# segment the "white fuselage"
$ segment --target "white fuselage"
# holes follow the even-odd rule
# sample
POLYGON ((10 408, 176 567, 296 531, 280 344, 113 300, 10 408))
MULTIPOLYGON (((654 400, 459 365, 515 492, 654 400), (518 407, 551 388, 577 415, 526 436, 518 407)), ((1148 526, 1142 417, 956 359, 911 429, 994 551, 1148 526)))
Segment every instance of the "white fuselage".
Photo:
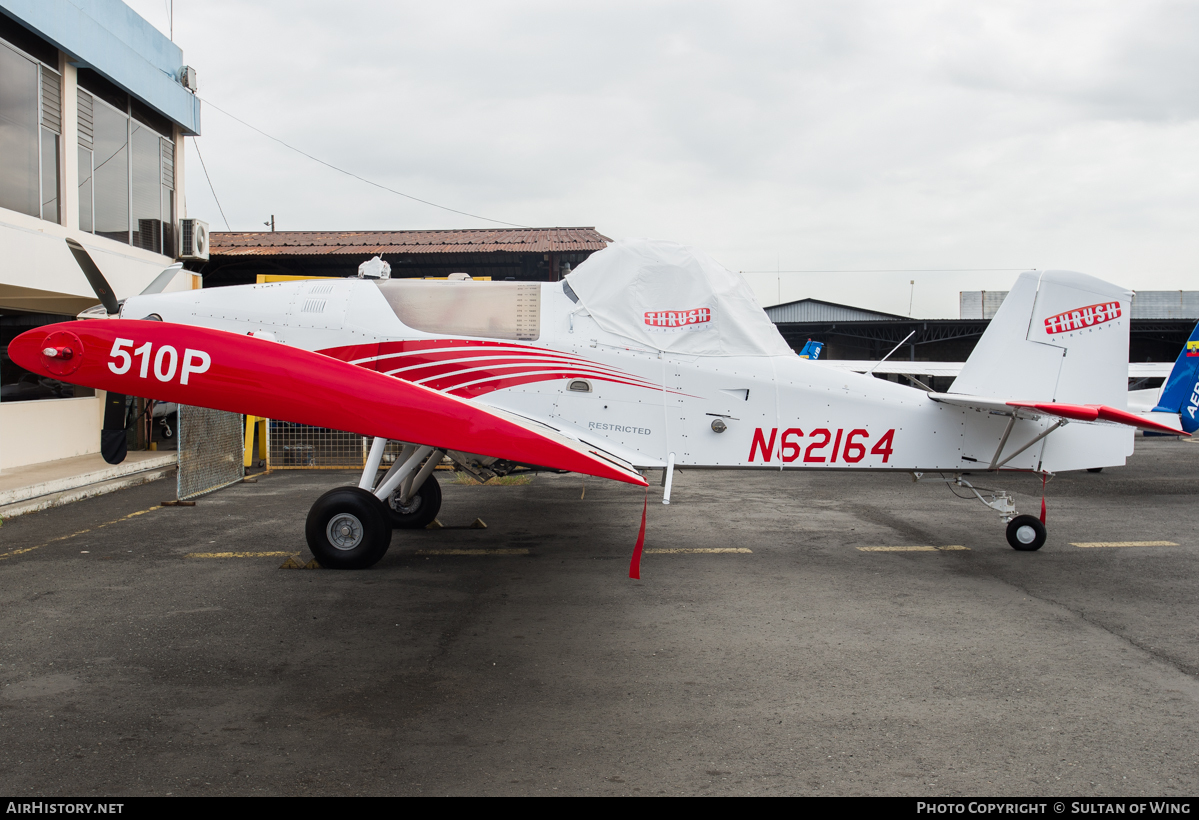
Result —
MULTIPOLYGON (((641 467, 664 467, 671 455, 676 466, 716 468, 859 469, 959 472, 987 468, 1008 425, 1008 416, 933 402, 924 391, 790 356, 682 356, 639 347, 602 329, 557 283, 541 283, 536 338, 524 340, 419 330, 404 324, 374 281, 355 279, 319 279, 128 298, 121 316, 136 319, 155 313, 164 320, 246 334, 268 334, 279 342, 331 355, 411 381, 535 419, 641 467)), ((1120 464, 1132 441, 1129 430, 1079 425, 1043 440, 1006 464, 1005 469, 1073 469, 1120 464), (1079 435, 1103 438, 1103 447, 1079 447, 1079 435)), ((1049 419, 1017 419, 1008 437, 1014 446, 1029 441, 1052 424, 1049 419)), ((495 288, 509 283, 437 283, 442 288, 495 288)), ((354 401, 352 396, 330 396, 330 401, 354 401)))

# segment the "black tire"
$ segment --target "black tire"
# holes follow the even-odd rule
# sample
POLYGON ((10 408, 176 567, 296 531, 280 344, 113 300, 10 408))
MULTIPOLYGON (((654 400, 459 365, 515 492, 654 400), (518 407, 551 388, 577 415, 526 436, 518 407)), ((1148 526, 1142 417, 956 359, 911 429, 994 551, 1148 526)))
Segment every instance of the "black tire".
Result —
POLYGON ((399 489, 392 493, 386 505, 392 526, 397 529, 423 529, 435 519, 441 507, 442 495, 439 485, 434 475, 430 474, 423 484, 406 505, 399 505, 399 489))
POLYGON ((1103 470, 1102 466, 1097 468, 1088 468, 1087 471, 1089 473, 1101 473, 1103 470))
POLYGON ((1047 536, 1046 526, 1038 518, 1029 515, 1019 515, 1007 525, 1006 536, 1009 544, 1015 549, 1021 551, 1032 551, 1039 550, 1045 543, 1047 536))
POLYGON ((385 505, 370 492, 356 487, 340 487, 323 494, 311 507, 306 522, 306 540, 315 558, 322 567, 333 569, 366 569, 377 563, 389 549, 392 529, 385 505))

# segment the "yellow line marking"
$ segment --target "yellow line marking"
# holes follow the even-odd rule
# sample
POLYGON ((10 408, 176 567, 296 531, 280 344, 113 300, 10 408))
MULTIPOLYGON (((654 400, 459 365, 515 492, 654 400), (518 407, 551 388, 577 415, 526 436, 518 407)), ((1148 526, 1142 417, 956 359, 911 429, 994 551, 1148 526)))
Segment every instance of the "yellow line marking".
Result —
POLYGON ((263 551, 259 552, 220 552, 198 553, 187 553, 184 558, 207 558, 211 559, 224 558, 246 558, 269 557, 279 557, 298 556, 300 552, 272 551, 263 551))
POLYGON ((5 553, 0 553, 0 561, 36 550, 48 545, 66 540, 96 530, 160 509, 159 505, 132 513, 117 519, 89 528, 56 538, 34 546, 10 551, 5 553))
POLYGON ((644 550, 644 554, 751 554, 752 550, 745 548, 650 548, 644 550))
POLYGON ((1125 541, 1121 542, 1090 542, 1072 543, 1073 546, 1085 548, 1126 547, 1156 547, 1179 546, 1179 544, 1169 541, 1125 541))
POLYGON ((437 555, 462 556, 490 556, 497 555, 501 556, 522 555, 528 555, 530 551, 526 548, 514 548, 510 549, 441 549, 419 550, 414 553, 418 555, 426 556, 437 555))
POLYGON ((971 548, 960 545, 948 545, 944 546, 884 546, 858 547, 858 551, 873 552, 928 552, 951 551, 969 551, 971 548))

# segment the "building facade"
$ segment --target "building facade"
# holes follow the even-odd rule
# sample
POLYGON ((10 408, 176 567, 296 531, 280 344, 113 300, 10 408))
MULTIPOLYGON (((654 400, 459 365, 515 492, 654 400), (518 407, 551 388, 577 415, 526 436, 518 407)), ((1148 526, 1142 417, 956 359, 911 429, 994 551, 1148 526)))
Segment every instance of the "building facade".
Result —
MULTIPOLYGON (((877 360, 894 350, 893 358, 913 361, 965 362, 1008 293, 1004 291, 969 291, 960 293, 960 319, 918 319, 811 299, 805 299, 764 308, 791 347, 798 351, 809 338, 826 344, 823 358, 846 360, 877 360)), ((1173 362, 1199 320, 1199 291, 1143 291, 1136 293, 1131 305, 1129 362, 1173 362)), ((934 376, 934 389, 947 389, 953 379, 934 376)))
POLYGON ((392 278, 444 278, 455 272, 494 280, 557 281, 593 253, 606 247, 612 241, 590 227, 572 228, 528 228, 464 230, 211 232, 210 237, 210 258, 202 270, 205 287, 255 283, 259 276, 281 275, 346 277, 356 275, 359 264, 377 255, 390 264, 392 278))
MULTIPOLYGON (((38 377, 17 366, 7 356, 7 342, 29 328, 70 319, 99 302, 64 241, 71 237, 86 247, 120 299, 140 292, 177 257, 177 226, 183 214, 184 137, 200 133, 200 102, 180 77, 194 84, 194 73, 186 72, 181 50, 119 0, 0 0, 0 470, 99 452, 102 399, 89 390, 38 377)), ((198 277, 182 272, 167 289, 198 287, 198 277)))

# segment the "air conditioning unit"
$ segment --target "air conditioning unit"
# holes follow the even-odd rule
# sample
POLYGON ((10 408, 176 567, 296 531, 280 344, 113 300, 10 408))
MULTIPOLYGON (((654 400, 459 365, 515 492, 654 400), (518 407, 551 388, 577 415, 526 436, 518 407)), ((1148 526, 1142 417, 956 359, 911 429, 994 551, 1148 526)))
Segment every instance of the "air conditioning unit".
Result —
POLYGON ((179 81, 183 86, 194 93, 198 90, 196 72, 193 67, 185 65, 181 67, 179 74, 179 81))
POLYGON ((209 227, 207 223, 199 219, 185 218, 180 220, 179 232, 180 244, 178 258, 184 260, 194 260, 205 261, 209 259, 209 227))

